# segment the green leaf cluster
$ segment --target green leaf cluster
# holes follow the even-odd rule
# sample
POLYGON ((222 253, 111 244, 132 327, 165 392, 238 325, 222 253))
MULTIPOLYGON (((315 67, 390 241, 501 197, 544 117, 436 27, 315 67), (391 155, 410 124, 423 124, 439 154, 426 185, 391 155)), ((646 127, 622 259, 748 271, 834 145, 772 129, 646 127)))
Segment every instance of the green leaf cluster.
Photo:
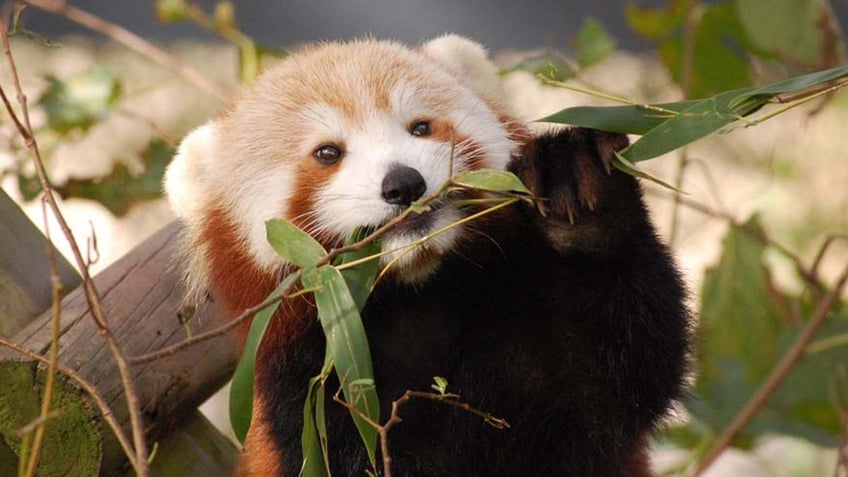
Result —
POLYGON ((832 69, 800 76, 760 87, 752 87, 726 91, 707 98, 654 105, 633 104, 622 106, 600 107, 575 107, 564 109, 539 121, 561 123, 642 136, 627 148, 618 152, 626 161, 634 163, 656 157, 684 146, 711 134, 724 131, 737 122, 747 126, 756 123, 743 119, 771 103, 784 103, 783 96, 799 94, 805 96, 797 101, 807 100, 820 92, 817 88, 824 88, 848 77, 848 67, 837 67, 832 69))
POLYGON ((682 86, 688 97, 706 97, 723 91, 750 86, 754 75, 749 59, 754 58, 789 65, 801 71, 838 65, 841 60, 839 48, 834 48, 833 39, 839 37, 836 19, 826 0, 778 0, 766 2, 759 0, 727 0, 716 2, 690 2, 686 0, 672 0, 663 8, 645 8, 630 4, 626 9, 627 20, 632 29, 644 37, 655 42, 660 56, 677 84, 682 86))
POLYGON ((37 103, 43 108, 47 114, 48 124, 51 129, 61 134, 76 130, 86 130, 99 121, 107 114, 120 95, 121 87, 117 77, 105 66, 101 65, 63 79, 52 76, 46 76, 48 84, 37 103))
MULTIPOLYGON (((300 272, 290 274, 270 296, 277 297, 289 292, 299 278, 304 290, 313 294, 319 317, 327 342, 325 362, 321 373, 310 381, 304 412, 304 427, 302 437, 305 475, 328 475, 326 426, 324 417, 325 395, 325 381, 333 369, 337 373, 346 402, 354 409, 351 413, 373 466, 376 461, 377 431, 368 421, 379 423, 380 408, 375 386, 369 348, 359 312, 367 299, 376 274, 376 260, 367 261, 360 266, 343 270, 339 267, 354 260, 374 256, 379 250, 379 241, 374 241, 360 251, 343 255, 337 264, 320 264, 328 258, 328 252, 317 241, 290 222, 278 218, 266 223, 268 242, 283 259, 300 268, 300 272)), ((256 315, 251 325, 246 345, 236 371, 231 389, 230 418, 237 437, 243 442, 251 421, 255 356, 269 322, 273 318, 279 304, 277 302, 256 315)))
MULTIPOLYGON (((330 253, 312 237, 287 220, 273 219, 266 222, 267 240, 277 254, 300 270, 288 275, 269 297, 286 299, 300 280, 301 292, 310 292, 313 296, 327 344, 322 371, 310 380, 304 410, 304 425, 301 438, 304 459, 301 473, 305 476, 329 476, 328 443, 325 416, 326 395, 325 382, 334 370, 338 378, 345 401, 351 408, 351 414, 373 466, 375 466, 378 433, 374 424, 380 424, 380 409, 368 343, 360 315, 376 280, 381 249, 378 237, 369 237, 365 229, 359 228, 347 239, 346 250, 329 263, 330 253)), ((279 300, 256 314, 251 324, 245 347, 235 373, 230 392, 230 419, 237 438, 244 443, 252 416, 253 386, 256 356, 263 337, 278 308, 279 300)), ((520 200, 532 201, 529 189, 513 174, 505 171, 480 170, 461 173, 445 183, 436 197, 455 189, 469 189, 507 195, 499 201, 508 204, 520 200)), ((435 389, 445 395, 447 382, 437 376, 435 389)), ((416 213, 417 209, 427 210, 426 204, 415 203, 406 213, 416 213)))
MULTIPOLYGON (((681 445, 691 447, 694 439, 708 444, 726 427, 762 383, 780 358, 798 336, 816 304, 809 292, 791 294, 779 290, 771 280, 772 273, 764 258, 768 248, 762 241, 764 234, 757 217, 738 227, 731 227, 724 240, 722 255, 716 264, 706 271, 701 291, 699 340, 698 369, 694 399, 686 404, 692 418, 683 433, 679 428, 668 435, 681 445)), ((848 337, 848 315, 843 304, 839 304, 818 334, 816 343, 798 364, 734 444, 745 448, 760 437, 777 433, 805 438, 822 445, 833 446, 839 442, 842 404, 829 390, 835 389, 838 372, 848 360, 848 348, 842 338, 848 337)))

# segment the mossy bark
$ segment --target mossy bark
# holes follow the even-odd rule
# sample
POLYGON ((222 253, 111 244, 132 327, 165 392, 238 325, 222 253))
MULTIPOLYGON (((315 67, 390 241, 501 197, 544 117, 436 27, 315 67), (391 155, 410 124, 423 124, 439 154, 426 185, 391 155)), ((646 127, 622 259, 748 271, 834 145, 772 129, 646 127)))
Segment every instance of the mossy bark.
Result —
MULTIPOLYGON (((96 413, 91 409, 85 396, 65 380, 57 379, 50 407, 51 411, 49 419, 45 423, 45 432, 37 474, 42 477, 79 475, 84 476, 98 475, 102 451, 101 445, 102 439, 101 430, 96 421, 96 413)), ((23 440, 32 439, 32 430, 28 435, 20 431, 39 417, 45 377, 45 371, 36 367, 35 363, 15 362, 0 363, 0 381, 3 385, 0 389, 0 438, 7 449, 19 457, 23 440)))
MULTIPOLYGON (((187 332, 177 316, 183 297, 178 271, 173 267, 173 249, 180 227, 172 223, 94 278, 110 330, 127 356, 140 355, 184 340, 187 332)), ((231 336, 223 336, 194 345, 182 352, 153 362, 132 366, 130 371, 141 406, 148 446, 177 438, 189 416, 195 416, 198 406, 226 382, 231 375, 237 360, 235 344, 231 336)), ((126 456, 89 396, 78 389, 68 376, 59 373, 52 410, 57 412, 49 419, 38 475, 109 476, 123 475, 129 468, 126 456)), ((83 290, 79 287, 62 300, 58 360, 98 390, 127 435, 131 435, 124 387, 111 353, 91 316, 83 290)), ((44 371, 34 361, 0 345, 0 458, 10 453, 20 454, 22 439, 18 431, 39 416, 44 371)), ((9 338, 18 345, 43 355, 47 353, 53 339, 50 309, 9 338)), ((183 447, 194 454, 181 456, 184 463, 200 457, 209 459, 208 469, 224 463, 215 453, 227 452, 230 460, 236 459, 234 448, 213 443, 212 451, 204 450, 200 444, 204 440, 193 437, 186 441, 196 445, 183 447)), ((189 326, 198 334, 226 323, 229 319, 213 302, 199 308, 189 326)), ((184 472, 173 474, 177 477, 227 475, 228 469, 217 472, 209 470, 195 474, 184 472)), ((4 457, 0 476, 17 475, 17 464, 6 464, 4 457)))

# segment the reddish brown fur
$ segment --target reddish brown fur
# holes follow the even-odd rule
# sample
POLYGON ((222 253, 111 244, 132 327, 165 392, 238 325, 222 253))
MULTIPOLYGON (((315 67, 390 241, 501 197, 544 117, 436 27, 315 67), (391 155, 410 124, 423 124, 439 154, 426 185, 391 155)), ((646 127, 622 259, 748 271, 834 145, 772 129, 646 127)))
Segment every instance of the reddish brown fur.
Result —
POLYGON ((254 399, 254 414, 245 443, 245 449, 236 473, 239 477, 262 477, 279 475, 282 467, 279 454, 272 443, 270 426, 263 413, 265 408, 264 400, 257 395, 254 399))
POLYGON ((298 163, 295 176, 296 180, 294 187, 297 195, 290 200, 283 216, 287 218, 296 225, 309 233, 326 247, 333 245, 327 243, 326 238, 315 233, 309 226, 313 219, 312 213, 315 209, 315 197, 319 189, 327 183, 338 170, 339 164, 325 165, 320 164, 312 157, 301 158, 298 163))
POLYGON ((622 467, 623 471, 622 477, 653 477, 654 475, 651 466, 648 450, 648 446, 645 441, 645 439, 636 443, 631 451, 625 458, 625 462, 622 467))
POLYGON ((206 257, 214 296, 221 299, 226 310, 235 317, 248 308, 257 304, 274 289, 275 277, 270 274, 263 274, 251 259, 245 243, 236 233, 236 226, 223 210, 216 207, 208 211, 201 236, 201 241, 206 244, 206 257))
MULTIPOLYGON (((226 310, 233 316, 237 316, 247 309, 261 302, 273 291, 276 283, 276 275, 268 273, 263 273, 250 258, 243 241, 238 239, 233 222, 219 207, 208 212, 202 238, 207 247, 206 251, 214 297, 221 300, 226 310)), ((269 328, 266 338, 282 345, 302 328, 303 313, 296 313, 293 305, 284 302, 269 328)), ((239 327, 238 341, 241 346, 246 337, 250 321, 239 327)))

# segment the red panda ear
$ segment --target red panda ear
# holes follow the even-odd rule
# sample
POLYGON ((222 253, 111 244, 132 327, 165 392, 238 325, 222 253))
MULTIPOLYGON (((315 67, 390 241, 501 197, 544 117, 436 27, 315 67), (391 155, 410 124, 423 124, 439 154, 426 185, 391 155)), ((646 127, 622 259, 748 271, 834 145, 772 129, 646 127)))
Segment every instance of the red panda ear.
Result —
POLYGON ((497 66, 492 62, 482 45, 464 37, 453 34, 446 34, 423 44, 420 48, 421 53, 425 56, 439 64, 455 76, 461 83, 470 88, 479 95, 496 99, 501 99, 501 89, 497 66))
POLYGON ((166 170, 164 182, 164 189, 172 209, 180 219, 191 221, 201 216, 209 195, 207 187, 209 163, 213 161, 218 137, 218 129, 212 120, 193 130, 182 140, 174 157, 166 170))

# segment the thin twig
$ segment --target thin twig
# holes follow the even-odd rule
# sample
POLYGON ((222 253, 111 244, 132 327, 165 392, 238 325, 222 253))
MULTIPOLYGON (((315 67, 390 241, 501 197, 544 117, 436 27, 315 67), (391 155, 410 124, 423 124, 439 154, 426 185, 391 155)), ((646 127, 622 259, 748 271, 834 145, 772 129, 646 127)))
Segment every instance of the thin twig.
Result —
POLYGON ((393 401, 389 418, 382 425, 376 422, 359 409, 342 399, 340 395, 342 389, 341 386, 334 395, 333 400, 355 414, 377 431, 380 439, 381 451, 383 466, 383 477, 392 477, 392 460, 389 445, 388 432, 396 425, 402 422, 399 412, 400 407, 414 398, 426 399, 452 406, 480 417, 488 424, 497 429, 503 429, 511 427, 507 421, 475 408, 466 403, 457 400, 459 396, 455 394, 441 394, 408 390, 399 398, 393 401))
POLYGON ((147 451, 139 402, 128 364, 119 344, 107 326, 105 317, 100 301, 99 294, 90 275, 87 264, 56 200, 42 160, 38 145, 32 131, 27 104, 27 98, 22 89, 9 42, 5 15, 0 21, 0 35, 8 61, 23 120, 19 119, 4 90, 0 86, 0 96, 9 116, 17 128, 32 156, 38 178, 44 193, 44 198, 57 221, 70 247, 82 277, 82 285, 91 315, 98 327, 99 332, 104 338, 118 369, 124 389, 133 436, 135 456, 126 456, 134 461, 140 477, 148 476, 147 451))
MULTIPOLYGON (((270 296, 255 306, 245 309, 239 316, 225 324, 203 333, 194 336, 175 344, 154 352, 128 358, 128 362, 133 365, 145 364, 174 354, 194 345, 226 334, 237 328, 243 323, 252 317, 261 310, 278 302, 288 297, 295 285, 296 281, 291 286, 278 295, 270 296)), ((299 270, 293 273, 300 273, 299 270)))
POLYGON ((50 233, 46 202, 42 201, 42 211, 45 230, 45 245, 47 253, 52 293, 51 320, 51 340, 49 352, 49 363, 42 398, 40 414, 40 422, 37 426, 25 473, 27 477, 35 476, 38 461, 46 430, 46 423, 51 411, 50 407, 53 395, 56 370, 56 366, 58 362, 58 349, 61 327, 61 302, 63 286, 59 277, 54 247, 50 233))
POLYGON ((824 242, 817 253, 810 270, 812 274, 817 275, 820 266, 826 253, 832 244, 837 241, 840 240, 848 242, 848 234, 833 234, 826 237, 824 242))
POLYGON ((657 105, 645 103, 639 103, 624 97, 614 95, 591 89, 582 87, 569 83, 552 79, 542 75, 536 75, 545 84, 603 99, 626 105, 635 106, 659 113, 663 116, 670 117, 678 116, 681 112, 661 107, 657 105))
MULTIPOLYGON (((31 434, 38 429, 43 427, 48 420, 58 417, 62 414, 62 409, 54 409, 49 411, 46 415, 41 415, 15 431, 20 436, 31 434)), ((22 451, 20 456, 24 456, 24 451, 22 451)))
MULTIPOLYGON (((263 309, 274 304, 279 301, 292 297, 294 285, 284 290, 280 295, 268 297, 258 304, 246 309, 234 319, 218 327, 157 351, 129 358, 128 363, 135 365, 148 363, 174 354, 197 344, 226 334, 237 328, 263 309)), ((316 263, 316 267, 324 266, 332 263, 336 257, 343 254, 359 251, 375 240, 379 238, 396 226, 411 214, 416 213, 414 209, 426 206, 440 198, 449 188, 466 188, 448 180, 439 190, 417 201, 414 207, 408 208, 400 214, 390 220, 363 239, 350 245, 331 249, 326 256, 316 263)), ((356 263, 377 258, 388 253, 392 253, 396 250, 391 250, 357 260, 356 263)), ((431 238, 451 225, 430 234, 425 238, 431 238)), ((496 209, 503 206, 499 205, 490 209, 496 209)), ((344 265, 351 266, 354 262, 344 265)), ((293 273, 300 273, 299 270, 293 273)))
POLYGON ((770 397, 797 363, 804 355, 814 335, 825 321, 835 303, 839 300, 848 279, 848 267, 830 291, 819 303, 814 313, 789 349, 782 357, 763 383, 725 429, 712 447, 699 462, 694 475, 699 475, 709 468, 723 451, 731 444, 736 437, 760 411, 770 397))
MULTIPOLYGON (((814 269, 808 269, 801 258, 786 247, 772 239, 760 230, 752 228, 746 224, 739 221, 729 213, 717 210, 687 197, 680 197, 680 204, 690 209, 708 216, 728 222, 729 225, 747 234, 765 245, 773 248, 790 260, 797 271, 808 284, 819 290, 824 290, 825 286, 821 282, 814 269)), ((665 191, 650 188, 645 191, 651 195, 667 199, 672 199, 675 197, 665 191)))
MULTIPOLYGON (((683 55, 681 69, 681 86, 683 98, 688 99, 691 94, 693 77, 694 45, 694 38, 698 20, 696 16, 698 7, 698 0, 684 0, 683 55)), ((669 232, 669 246, 674 246, 678 235, 680 208, 681 204, 683 185, 690 161, 687 145, 679 150, 678 167, 674 182, 675 192, 671 215, 671 222, 669 232)))
POLYGON ((188 82, 206 91, 222 101, 227 102, 233 97, 233 91, 209 79, 194 69, 187 66, 172 55, 141 37, 118 25, 107 21, 86 11, 67 4, 65 0, 24 0, 27 5, 58 15, 108 37, 165 67, 171 69, 188 82))
MULTIPOLYGON (((74 370, 57 363, 56 368, 59 372, 67 376, 72 380, 91 397, 101 414, 104 420, 113 432, 120 445, 129 459, 131 465, 138 475, 142 475, 142 469, 137 466, 135 458, 132 457, 134 453, 131 443, 125 433, 105 399, 100 393, 97 388, 85 379, 74 370)), ((22 355, 45 364, 49 365, 48 359, 33 351, 7 340, 0 335, 0 345, 8 348, 22 355)))

